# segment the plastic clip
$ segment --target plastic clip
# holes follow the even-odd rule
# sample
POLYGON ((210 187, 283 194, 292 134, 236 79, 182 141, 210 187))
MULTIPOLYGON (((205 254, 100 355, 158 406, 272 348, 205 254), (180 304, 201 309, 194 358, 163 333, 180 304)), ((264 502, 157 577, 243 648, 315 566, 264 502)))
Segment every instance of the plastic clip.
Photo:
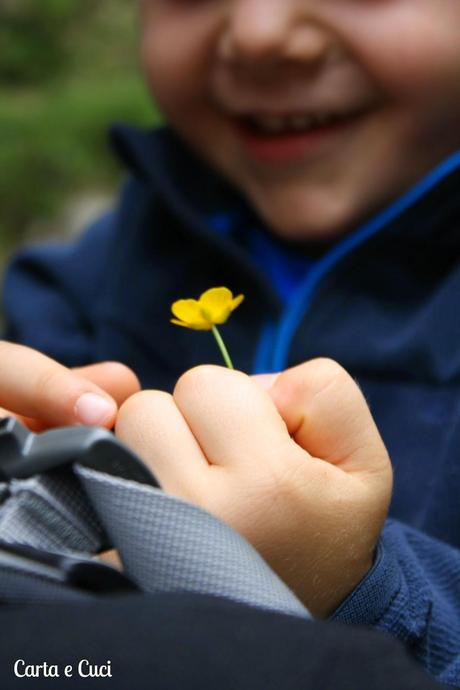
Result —
POLYGON ((160 486, 154 476, 138 457, 125 446, 108 430, 98 427, 75 426, 59 428, 37 434, 30 431, 12 416, 0 420, 0 482, 7 482, 14 478, 23 479, 74 463, 117 477, 156 487, 160 486))

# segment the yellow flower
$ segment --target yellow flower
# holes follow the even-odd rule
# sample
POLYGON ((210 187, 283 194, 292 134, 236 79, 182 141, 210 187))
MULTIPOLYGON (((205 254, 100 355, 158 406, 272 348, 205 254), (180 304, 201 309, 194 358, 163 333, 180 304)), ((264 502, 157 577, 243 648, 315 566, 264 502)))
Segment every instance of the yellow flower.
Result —
POLYGON ((202 294, 198 300, 192 299, 182 299, 173 303, 171 308, 173 315, 178 318, 170 319, 173 324, 197 330, 212 330, 215 325, 222 324, 226 322, 232 312, 240 305, 245 296, 241 294, 234 298, 231 291, 227 287, 210 288, 202 294))

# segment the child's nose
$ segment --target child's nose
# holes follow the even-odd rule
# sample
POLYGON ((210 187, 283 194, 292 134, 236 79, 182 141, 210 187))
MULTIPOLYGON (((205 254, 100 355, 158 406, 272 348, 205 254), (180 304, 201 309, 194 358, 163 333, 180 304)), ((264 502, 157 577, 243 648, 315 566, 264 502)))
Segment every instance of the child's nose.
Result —
POLYGON ((309 61, 321 61, 328 52, 331 40, 328 30, 316 21, 309 8, 311 3, 304 0, 233 0, 228 5, 228 12, 221 39, 220 50, 222 57, 235 62, 251 62, 265 60, 270 62, 285 59, 309 61))

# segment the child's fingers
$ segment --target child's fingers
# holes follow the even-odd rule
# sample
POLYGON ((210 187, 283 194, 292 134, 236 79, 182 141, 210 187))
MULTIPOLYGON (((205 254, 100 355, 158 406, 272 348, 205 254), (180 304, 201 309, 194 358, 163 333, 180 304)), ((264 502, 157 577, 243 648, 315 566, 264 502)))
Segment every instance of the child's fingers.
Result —
POLYGON ((349 472, 360 472, 371 473, 389 466, 388 456, 364 397, 356 383, 342 367, 332 360, 324 359, 316 359, 280 373, 274 379, 268 390, 295 441, 312 455, 334 464, 349 472))
POLYGON ((215 366, 200 366, 186 372, 179 380, 174 391, 174 399, 210 463, 214 465, 250 468, 262 460, 267 467, 284 455, 285 445, 291 443, 286 427, 269 396, 246 375, 241 372, 215 366))
MULTIPOLYGON (((118 362, 103 362, 81 367, 75 367, 71 370, 78 375, 90 381, 95 384, 113 398, 119 407, 126 399, 140 390, 140 383, 133 371, 126 366, 118 362)), ((37 432, 41 432, 56 424, 45 423, 42 419, 36 419, 17 414, 19 420, 32 431, 37 432)), ((11 412, 0 409, 0 416, 10 416, 11 412)))
POLYGON ((251 379, 260 387, 264 390, 268 391, 273 385, 276 379, 280 375, 277 373, 272 374, 256 374, 251 376, 251 379))
POLYGON ((122 406, 118 414, 115 431, 117 436, 141 457, 152 470, 163 488, 168 492, 192 500, 196 497, 194 487, 198 487, 205 472, 210 469, 206 458, 170 394, 160 391, 144 391, 129 398, 122 406))
POLYGON ((60 426, 74 424, 94 424, 111 427, 115 421, 117 405, 110 395, 89 380, 36 351, 27 347, 0 341, 0 406, 19 416, 41 420, 45 426, 60 426))
POLYGON ((116 401, 119 407, 125 400, 139 391, 141 387, 138 378, 130 368, 119 362, 109 361, 80 367, 76 367, 71 370, 78 375, 90 381, 103 390, 116 401))

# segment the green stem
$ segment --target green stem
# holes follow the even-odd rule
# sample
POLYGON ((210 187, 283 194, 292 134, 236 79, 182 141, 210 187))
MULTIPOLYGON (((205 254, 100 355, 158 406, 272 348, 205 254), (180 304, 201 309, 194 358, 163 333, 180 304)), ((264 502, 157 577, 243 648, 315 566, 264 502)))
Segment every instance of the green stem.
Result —
POLYGON ((226 347, 222 338, 216 326, 214 324, 212 327, 212 331, 227 367, 234 370, 234 367, 226 347))

